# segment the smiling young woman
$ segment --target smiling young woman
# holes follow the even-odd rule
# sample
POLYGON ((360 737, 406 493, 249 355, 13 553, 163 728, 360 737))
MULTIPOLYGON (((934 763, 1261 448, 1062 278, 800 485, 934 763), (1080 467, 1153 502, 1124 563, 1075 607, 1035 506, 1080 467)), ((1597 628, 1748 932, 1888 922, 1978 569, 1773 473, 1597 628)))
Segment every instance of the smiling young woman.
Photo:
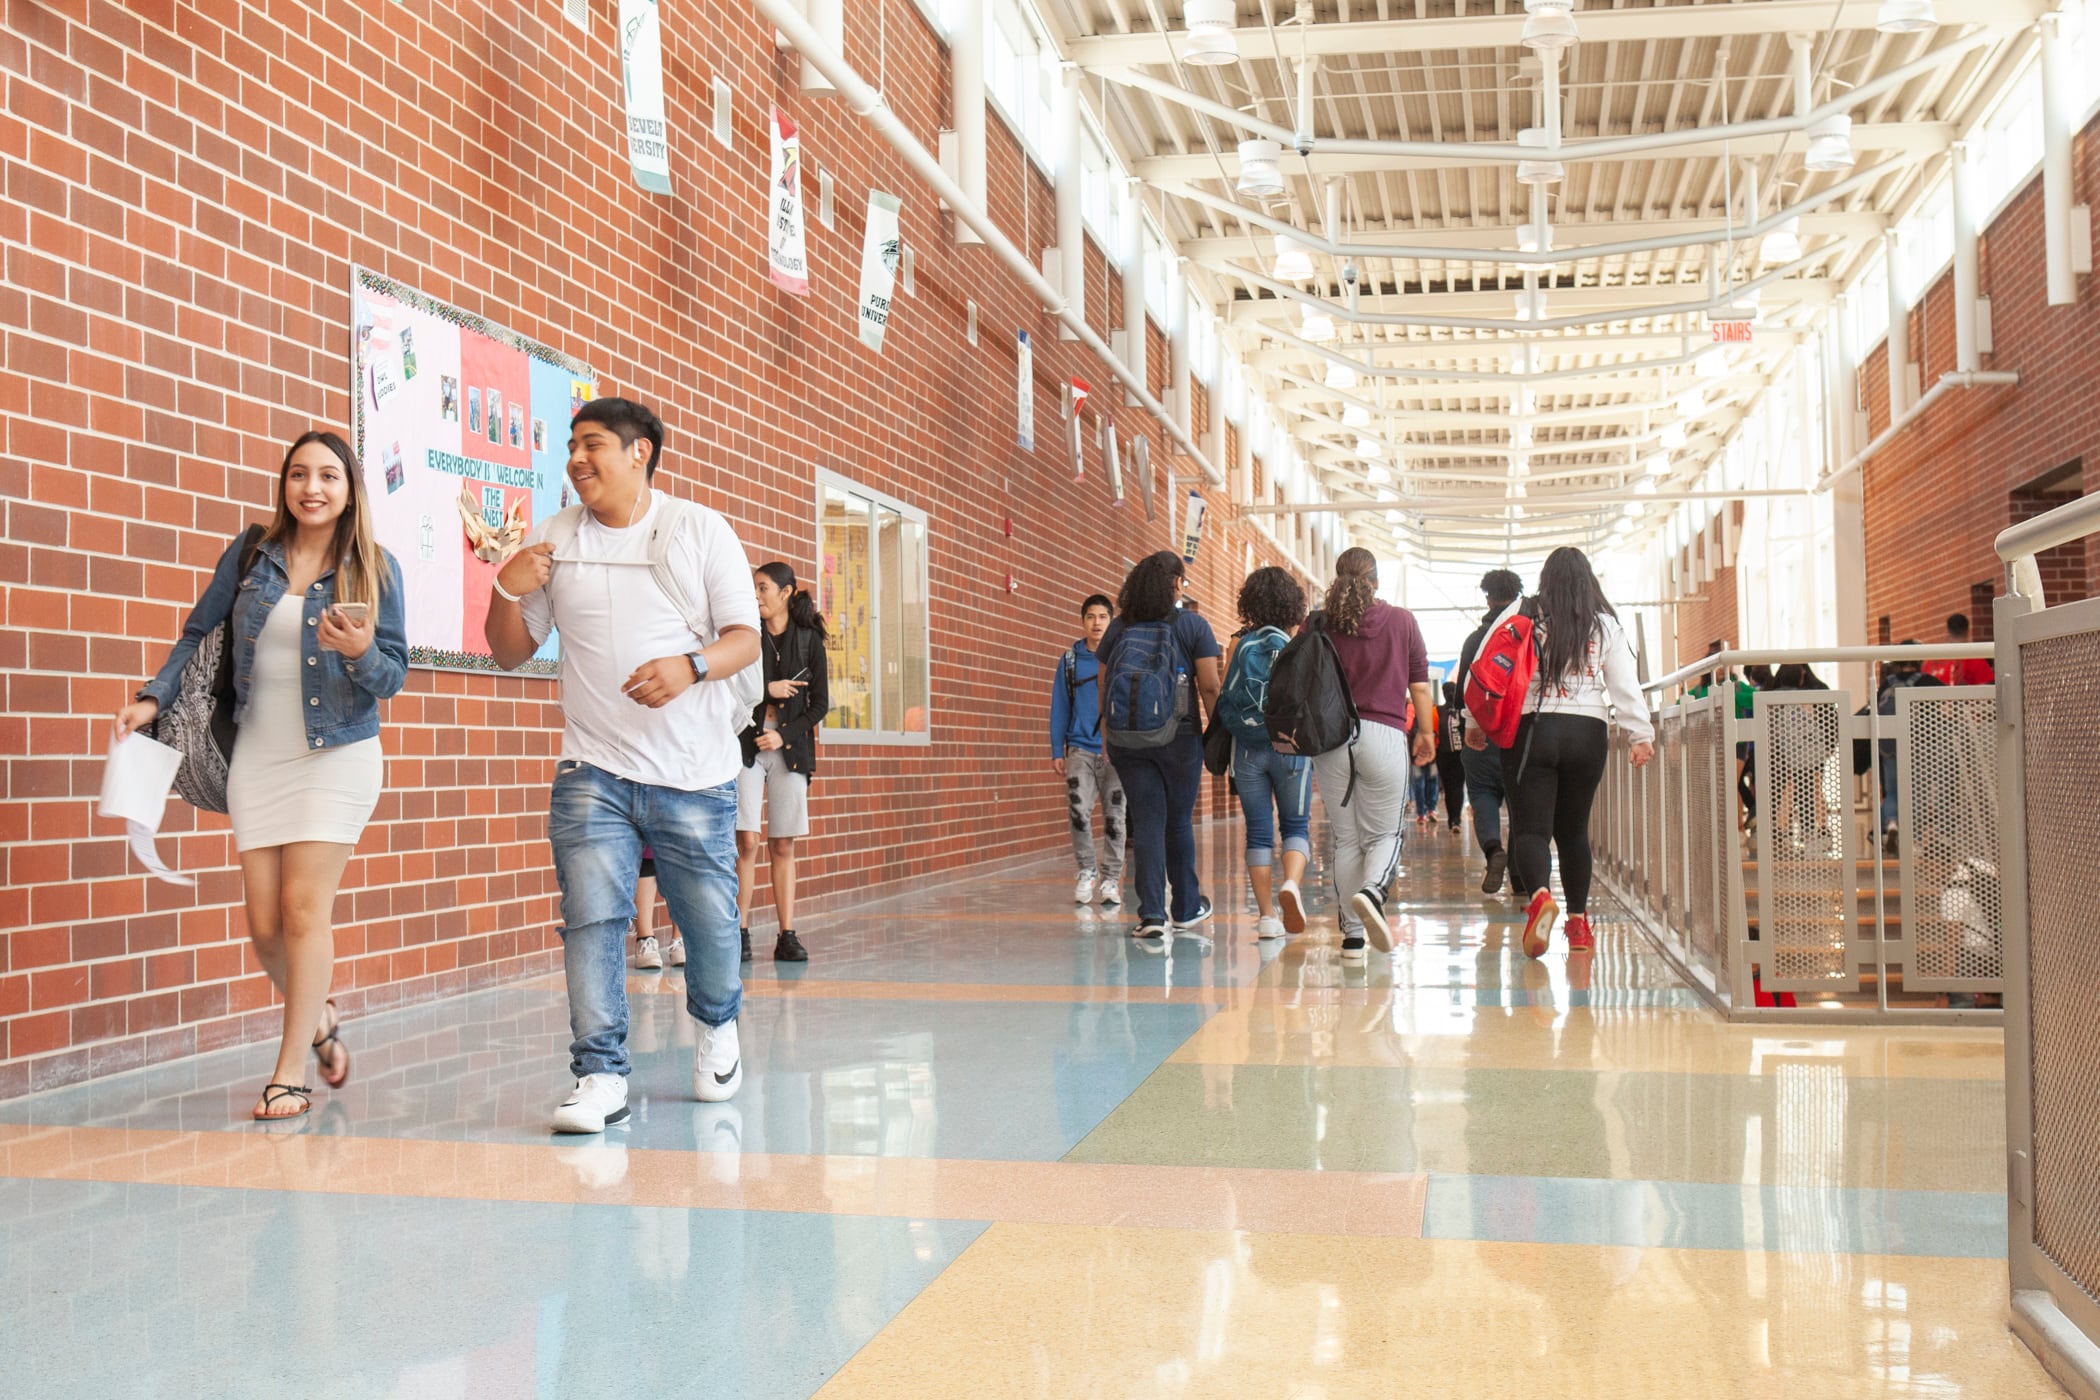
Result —
POLYGON ((333 963, 332 910, 343 870, 376 803, 383 778, 378 706, 401 689, 408 663, 400 566, 375 541, 363 483, 347 443, 333 432, 314 431, 296 438, 283 456, 276 512, 244 574, 240 540, 229 545, 162 669, 116 717, 119 734, 150 723, 169 699, 200 639, 232 617, 238 737, 228 777, 228 807, 240 856, 251 940, 263 968, 285 1000, 284 1028, 274 1072, 252 1114, 258 1121, 296 1117, 308 1112, 311 1092, 301 1072, 309 1046, 329 1087, 339 1087, 349 1076, 349 1058, 329 994, 333 963))

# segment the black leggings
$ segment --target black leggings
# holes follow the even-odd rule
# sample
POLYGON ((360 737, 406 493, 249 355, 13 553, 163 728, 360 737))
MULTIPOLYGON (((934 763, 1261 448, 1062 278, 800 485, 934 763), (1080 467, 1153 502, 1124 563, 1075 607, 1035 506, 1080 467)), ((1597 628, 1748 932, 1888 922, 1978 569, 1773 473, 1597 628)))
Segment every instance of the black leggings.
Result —
POLYGON ((1454 828, 1461 823, 1466 795, 1466 781, 1462 757, 1458 751, 1439 752, 1435 760, 1450 823, 1454 828))
POLYGON ((1551 847, 1558 847, 1566 911, 1571 915, 1586 913, 1592 870, 1589 824, 1592 805, 1609 753, 1609 730, 1604 720, 1586 716, 1547 713, 1526 717, 1511 748, 1504 755, 1505 766, 1522 761, 1522 774, 1509 793, 1512 831, 1511 856, 1520 889, 1545 889, 1550 875, 1551 847))

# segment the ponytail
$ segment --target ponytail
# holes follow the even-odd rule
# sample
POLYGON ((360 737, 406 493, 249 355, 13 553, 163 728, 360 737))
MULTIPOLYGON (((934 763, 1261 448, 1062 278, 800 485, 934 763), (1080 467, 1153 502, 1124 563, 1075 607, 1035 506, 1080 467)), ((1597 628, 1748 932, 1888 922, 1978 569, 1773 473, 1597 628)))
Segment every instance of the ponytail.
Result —
POLYGON ((1336 578, 1327 591, 1324 604, 1326 628, 1340 635, 1355 635, 1376 598, 1377 581, 1375 556, 1362 547, 1352 547, 1341 554, 1336 562, 1336 578))
POLYGON ((791 566, 780 560, 760 565, 754 572, 765 575, 779 589, 788 593, 788 620, 791 626, 814 631, 819 638, 828 638, 828 632, 823 618, 807 590, 797 588, 795 575, 791 566))

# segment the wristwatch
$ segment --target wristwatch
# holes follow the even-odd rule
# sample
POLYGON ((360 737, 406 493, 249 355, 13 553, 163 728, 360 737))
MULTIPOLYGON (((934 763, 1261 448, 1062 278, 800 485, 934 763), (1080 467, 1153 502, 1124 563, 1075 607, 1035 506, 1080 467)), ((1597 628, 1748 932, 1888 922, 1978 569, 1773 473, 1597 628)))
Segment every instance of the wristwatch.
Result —
POLYGON ((691 665, 696 683, 707 679, 709 671, 708 663, 703 653, 698 651, 686 653, 686 658, 691 665))

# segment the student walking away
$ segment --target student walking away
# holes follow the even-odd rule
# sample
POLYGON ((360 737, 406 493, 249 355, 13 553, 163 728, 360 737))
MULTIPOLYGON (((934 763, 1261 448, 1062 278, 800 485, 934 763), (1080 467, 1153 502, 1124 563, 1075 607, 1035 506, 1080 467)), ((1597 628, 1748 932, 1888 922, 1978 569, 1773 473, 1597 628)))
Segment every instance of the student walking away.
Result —
POLYGON ((1590 812, 1609 754, 1610 725, 1614 722, 1632 739, 1631 762, 1638 769, 1653 757, 1653 731, 1639 686, 1634 652, 1583 551, 1563 546, 1549 555, 1541 571, 1537 596, 1504 612, 1531 618, 1537 639, 1536 660, 1516 737, 1503 757, 1510 766, 1513 859, 1518 880, 1533 892, 1527 906, 1522 948, 1534 960, 1544 955, 1561 909, 1549 887, 1553 853, 1557 849, 1568 917, 1567 938, 1570 953, 1593 951, 1594 937, 1586 911, 1593 866, 1589 837, 1590 812))
POLYGON ((1105 906, 1120 905, 1126 829, 1125 794, 1115 769, 1105 754, 1101 720, 1099 648, 1113 618, 1113 605, 1106 596, 1095 593, 1082 602, 1080 616, 1084 634, 1061 655, 1051 685, 1049 738, 1052 768, 1065 781, 1073 852, 1078 872, 1073 902, 1088 905, 1097 895, 1105 906), (1098 856, 1093 836, 1093 811, 1098 801, 1103 813, 1103 841, 1098 856))
POLYGON ((564 723, 547 824, 561 897, 575 1088, 553 1117, 555 1132, 594 1133, 627 1117, 628 1025, 624 949, 642 848, 651 846, 668 912, 687 941, 686 1008, 700 1024, 693 1073, 695 1098, 714 1103, 734 1096, 743 1078, 736 1019, 742 1003, 737 944, 736 781, 740 766, 736 735, 758 694, 757 673, 759 621, 747 559, 728 523, 714 511, 672 497, 651 484, 663 457, 664 426, 652 411, 628 399, 590 400, 572 418, 566 473, 579 502, 542 522, 494 578, 485 632, 494 660, 506 670, 526 662, 557 627, 562 639, 561 701, 564 723))
MULTIPOLYGON (((1491 895, 1502 891, 1508 867, 1508 856, 1503 840, 1503 808, 1508 803, 1502 753, 1476 724, 1468 724, 1464 737, 1466 745, 1461 754, 1467 792, 1473 811, 1475 837, 1486 861, 1481 891, 1491 895)), ((1522 596, 1521 578, 1509 569, 1496 569, 1485 573, 1480 584, 1488 608, 1479 626, 1468 636, 1461 650, 1456 682, 1462 691, 1479 651, 1496 618, 1522 596)), ((1528 892, 1520 886, 1516 892, 1521 900, 1528 892)))
MULTIPOLYGON (((1993 685, 1995 680, 1994 668, 1989 660, 1982 658, 1938 659, 1925 663, 1923 672, 1942 685, 1993 685)), ((1967 645, 1971 636, 1971 621, 1965 614, 1956 613, 1948 616, 1945 622, 1945 639, 1949 644, 1967 645)))
MULTIPOLYGON (((1702 699, 1724 687, 1731 696, 1735 720, 1748 723, 1754 716, 1754 697, 1757 689, 1746 680, 1734 677, 1727 668, 1710 671, 1688 694, 1692 699, 1702 699)), ((1749 773, 1751 745, 1745 740, 1736 743, 1737 775, 1737 792, 1746 820, 1754 820, 1756 796, 1749 773)), ((1721 638, 1710 642, 1708 656, 1717 655, 1726 649, 1727 643, 1721 638)))
POLYGON ((1232 773, 1247 827, 1245 858, 1257 912, 1256 934, 1261 940, 1304 932, 1305 921, 1302 879, 1310 854, 1311 759, 1274 750, 1265 721, 1266 696, 1275 659, 1304 620, 1307 606, 1302 588, 1283 568, 1263 567, 1250 574, 1241 587, 1236 608, 1245 629, 1233 647, 1218 700, 1218 713, 1233 737, 1232 773), (1279 831, 1283 877, 1280 887, 1273 884, 1279 831))
POLYGON ((773 957, 776 962, 804 962, 808 954, 795 929, 796 840, 809 833, 808 791, 816 765, 816 730, 830 710, 825 623, 808 592, 799 588, 792 567, 777 560, 760 566, 753 574, 761 631, 764 695, 753 708, 741 736, 743 767, 737 779, 737 845, 741 959, 750 960, 749 910, 755 894, 756 864, 763 816, 778 930, 773 957))
POLYGON ((686 960, 684 941, 673 922, 671 940, 667 946, 661 944, 655 934, 654 916, 658 893, 657 873, 652 849, 645 846, 642 853, 635 895, 636 913, 633 927, 636 943, 635 966, 644 970, 660 970, 667 962, 674 967, 682 967, 686 960))
POLYGON ((1449 830, 1454 833, 1461 831, 1466 786, 1463 763, 1465 724, 1464 711, 1459 684, 1454 681, 1446 681, 1443 686, 1444 704, 1439 712, 1435 765, 1445 801, 1449 830))
POLYGON ((1345 962, 1364 959, 1367 938, 1380 952, 1391 953, 1393 942, 1386 907, 1402 854, 1406 800, 1413 768, 1433 762, 1435 744, 1431 679, 1424 639, 1412 614, 1377 599, 1376 558, 1367 550, 1354 546, 1340 554, 1323 609, 1308 625, 1329 637, 1361 725, 1357 743, 1316 755, 1314 762, 1318 787, 1335 835, 1334 877, 1345 962), (1418 727, 1409 736, 1410 705, 1418 727))
POLYGON ((1151 939, 1199 927, 1213 911, 1197 876, 1193 816, 1203 771, 1197 697, 1206 711, 1218 702, 1221 649, 1207 620, 1176 605, 1187 583, 1182 556, 1162 550, 1139 561, 1126 578, 1117 601, 1116 614, 1098 649, 1103 678, 1103 730, 1107 753, 1126 795, 1139 908, 1133 937, 1151 939))
MULTIPOLYGON (((1787 705, 1768 709, 1766 767, 1772 781, 1768 815, 1775 822, 1784 821, 1783 832, 1791 842, 1820 839, 1833 830, 1825 812, 1825 769, 1838 746, 1840 720, 1834 706, 1787 705)), ((1770 692, 1826 691, 1830 689, 1807 664, 1789 663, 1777 667, 1766 690, 1770 692)))
MULTIPOLYGON (((1899 791, 1896 770, 1897 742, 1891 725, 1883 724, 1883 736, 1878 741, 1881 791, 1879 813, 1883 854, 1894 857, 1899 853, 1898 811, 1899 791)), ((1931 675, 1916 660, 1897 660, 1884 664, 1876 702, 1877 715, 1892 718, 1896 711, 1896 692, 1907 688, 1943 686, 1944 682, 1931 675)), ((1920 644, 1914 639, 1906 639, 1902 645, 1913 646, 1920 644)))
POLYGON ((206 635, 230 622, 238 736, 226 782, 226 799, 240 860, 251 943, 266 974, 285 1002, 278 1060, 251 1116, 266 1121, 298 1117, 311 1109, 303 1059, 311 1048, 323 1082, 333 1089, 346 1082, 351 1064, 330 990, 334 950, 331 920, 341 876, 378 800, 384 776, 378 704, 402 689, 408 662, 402 575, 396 560, 376 543, 361 473, 345 440, 331 432, 307 432, 283 456, 274 518, 228 545, 165 664, 116 718, 119 735, 150 726, 172 703, 187 665, 206 635))

